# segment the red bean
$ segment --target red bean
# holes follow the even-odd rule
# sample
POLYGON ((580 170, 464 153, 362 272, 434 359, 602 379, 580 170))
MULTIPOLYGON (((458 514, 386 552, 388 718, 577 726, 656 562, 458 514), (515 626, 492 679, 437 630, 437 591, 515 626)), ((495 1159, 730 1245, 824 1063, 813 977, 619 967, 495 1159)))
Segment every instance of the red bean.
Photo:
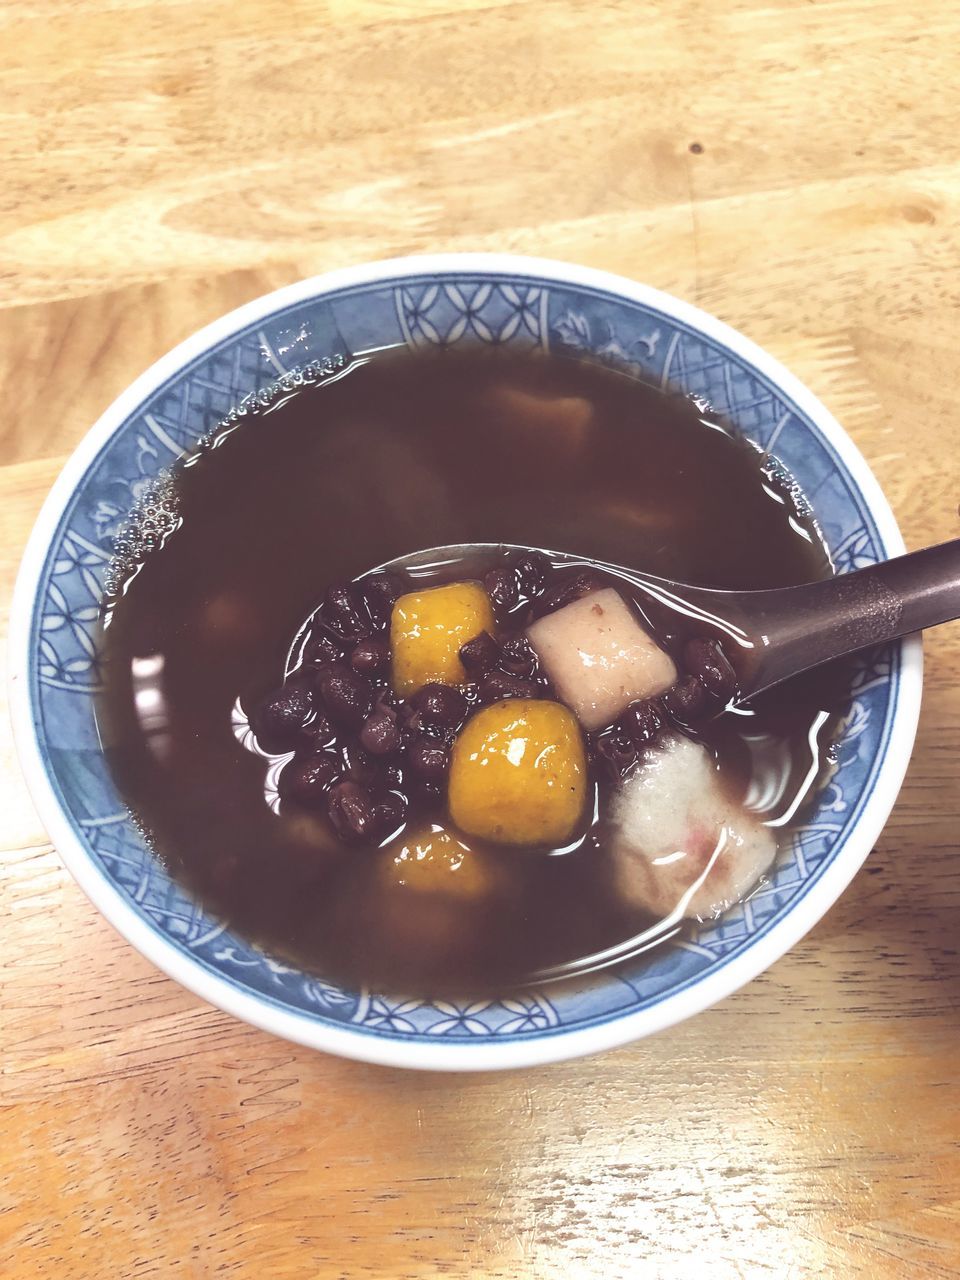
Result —
POLYGON ((466 714, 468 704, 462 693, 452 686, 431 682, 426 685, 413 696, 412 703, 419 715, 419 722, 423 727, 441 730, 453 730, 458 729, 466 714))
POLYGON ((330 636, 322 632, 314 632, 304 647, 303 658, 304 663, 313 666, 321 666, 339 661, 342 657, 342 649, 330 636))
POLYGON ((336 583, 328 588, 320 614, 324 624, 336 637, 348 642, 359 640, 369 635, 373 629, 372 623, 362 592, 353 583, 336 583))
POLYGON ((406 758, 410 770, 417 780, 439 784, 446 778, 449 764, 449 752, 443 744, 427 739, 421 739, 407 747, 406 758))
POLYGON ((521 589, 526 596, 531 597, 540 593, 543 589, 546 581, 552 570, 552 565, 546 556, 540 552, 533 550, 519 554, 513 563, 519 579, 521 589))
POLYGON ((681 724, 690 725, 702 715, 707 708, 707 696, 705 688, 695 676, 690 675, 682 678, 663 695, 662 702, 668 713, 681 724))
POLYGON ((517 603, 519 595, 519 582, 516 572, 509 568, 498 568, 488 571, 483 578, 483 585, 495 607, 502 611, 508 611, 517 603))
POLYGON ((379 757, 393 754, 401 747, 401 734, 395 710, 387 706, 380 705, 368 716, 360 731, 360 743, 371 754, 379 757))
POLYGON ((340 838, 349 843, 356 843, 374 836, 376 832, 376 824, 373 801, 369 791, 354 781, 344 780, 337 783, 330 789, 327 800, 328 817, 340 838))
POLYGON ((324 808, 327 790, 340 773, 340 763, 335 756, 324 752, 295 757, 282 769, 278 782, 278 787, 281 797, 311 808, 324 808))
POLYGON ((462 645, 459 651, 459 655, 464 667, 469 674, 482 674, 496 665, 500 656, 500 650, 496 640, 486 631, 482 631, 479 635, 462 645))
POLYGON ((360 580, 359 584, 370 616, 378 630, 384 629, 389 623, 394 602, 405 590, 405 584, 398 574, 383 572, 360 580))
POLYGON ((631 703, 622 714, 617 727, 638 747, 643 746, 654 740, 662 728, 663 717, 656 703, 650 699, 631 703))
POLYGON ((349 667, 339 664, 321 672, 319 679, 320 692, 328 715, 335 724, 348 728, 358 728, 370 712, 372 704, 372 692, 368 683, 349 667))
POLYGON ((252 727, 263 749, 277 751, 294 747, 302 730, 314 713, 315 701, 313 692, 307 681, 291 680, 267 696, 260 704, 252 718, 252 727))
POLYGON ((367 638, 359 642, 353 649, 349 658, 350 666, 357 672, 365 677, 372 678, 385 674, 389 667, 390 659, 390 647, 385 639, 367 638))
POLYGON ((697 677, 711 695, 725 701, 734 695, 737 689, 737 678, 734 670, 718 642, 712 639, 700 638, 688 641, 684 647, 683 656, 684 668, 691 674, 697 677))
POLYGON ((512 675, 527 677, 535 675, 539 665, 537 656, 526 638, 521 635, 505 641, 501 645, 502 655, 498 665, 501 670, 512 675))
POLYGON ((638 760, 637 746, 626 734, 614 727, 597 735, 593 744, 596 757, 612 781, 617 781, 623 777, 631 770, 638 760))
POLYGON ((553 612, 566 605, 601 587, 603 584, 597 575, 589 570, 580 570, 568 575, 545 591, 535 605, 534 612, 537 617, 553 612))

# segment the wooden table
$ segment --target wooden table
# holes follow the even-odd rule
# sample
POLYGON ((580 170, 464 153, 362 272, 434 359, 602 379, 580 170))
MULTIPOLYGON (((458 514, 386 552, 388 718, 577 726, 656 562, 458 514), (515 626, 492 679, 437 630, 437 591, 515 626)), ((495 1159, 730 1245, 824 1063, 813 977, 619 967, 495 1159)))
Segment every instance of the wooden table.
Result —
MULTIPOLYGON (((743 330, 791 366, 843 421, 877 473, 912 547, 958 535, 960 456, 956 379, 960 341, 960 161, 958 157, 960 6, 955 0, 662 0, 502 0, 7 0, 0 11, 0 575, 5 610, 25 535, 63 460, 103 408, 153 359, 207 320, 277 285, 355 260, 425 250, 476 248, 548 254, 622 272, 700 304, 743 330)), ((5 719, 0 730, 0 1039, 0 1273, 5 1277, 268 1277, 743 1278, 960 1276, 960 866, 955 857, 960 819, 960 626, 929 636, 925 703, 915 757, 895 812, 867 866, 828 917, 773 970, 721 1006, 662 1036, 596 1059, 516 1074, 446 1078, 359 1066, 279 1042, 207 1007, 155 971, 100 918, 59 864, 21 784, 5 719)))

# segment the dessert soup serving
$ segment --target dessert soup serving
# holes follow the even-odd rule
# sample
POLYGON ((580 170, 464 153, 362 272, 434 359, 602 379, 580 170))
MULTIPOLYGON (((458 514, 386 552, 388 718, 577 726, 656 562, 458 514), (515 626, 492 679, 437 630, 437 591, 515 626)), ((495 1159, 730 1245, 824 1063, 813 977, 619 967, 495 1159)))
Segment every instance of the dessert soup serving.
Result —
POLYGON ((163 863, 213 911, 276 956, 347 983, 404 991, 480 996, 629 959, 676 935, 686 919, 714 921, 758 886, 830 766, 830 739, 848 702, 849 669, 824 669, 727 712, 737 682, 720 640, 689 619, 660 615, 589 559, 628 563, 647 572, 729 589, 804 583, 832 570, 811 510, 780 467, 689 398, 582 357, 463 344, 452 350, 385 353, 359 360, 259 411, 226 420, 144 497, 118 543, 100 637, 104 676, 99 731, 118 787, 163 863), (463 556, 398 572, 374 566, 433 543, 468 544, 463 556), (553 562, 550 548, 582 553, 578 568, 553 562))
POLYGON ((46 502, 25 554, 11 614, 10 705, 22 763, 42 820, 68 867, 103 914, 148 958, 205 999, 273 1033, 377 1063, 444 1069, 515 1067, 598 1050, 661 1029, 731 993, 791 947, 842 893, 882 829, 909 760, 920 697, 920 644, 912 638, 806 674, 743 704, 726 635, 708 621, 659 609, 613 567, 719 588, 770 588, 842 574, 904 551, 890 508, 854 446, 820 403, 768 354, 703 311, 622 277, 546 260, 471 254, 404 259, 336 271, 256 300, 187 339, 124 392, 77 448, 46 502))

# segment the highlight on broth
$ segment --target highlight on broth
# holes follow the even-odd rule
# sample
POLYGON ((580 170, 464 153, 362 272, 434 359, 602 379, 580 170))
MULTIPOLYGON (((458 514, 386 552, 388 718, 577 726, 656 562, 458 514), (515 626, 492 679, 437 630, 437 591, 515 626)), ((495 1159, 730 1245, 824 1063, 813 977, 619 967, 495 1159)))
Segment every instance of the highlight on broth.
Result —
POLYGON ((664 577, 735 589, 789 585, 829 574, 830 564, 809 513, 783 470, 687 400, 582 359, 473 349, 383 355, 234 415, 140 503, 119 546, 102 635, 101 735, 119 790, 168 867, 211 909, 274 955, 345 983, 475 995, 591 971, 633 956, 727 910, 762 884, 784 835, 817 785, 848 684, 843 668, 819 669, 730 712, 737 679, 718 639, 672 617, 659 617, 596 562, 624 563, 664 577), (425 546, 475 546, 468 556, 394 573, 374 568, 425 546), (580 566, 560 565, 549 548, 577 552, 580 566))

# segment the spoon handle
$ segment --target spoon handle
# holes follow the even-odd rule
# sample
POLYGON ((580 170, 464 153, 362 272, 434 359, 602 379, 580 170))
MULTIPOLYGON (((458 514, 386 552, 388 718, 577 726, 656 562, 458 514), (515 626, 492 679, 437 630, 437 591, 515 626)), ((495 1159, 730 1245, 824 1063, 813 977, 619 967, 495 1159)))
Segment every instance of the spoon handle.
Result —
POLYGON ((960 617, 960 538, 950 542, 889 560, 854 572, 799 587, 750 593, 741 597, 743 625, 756 646, 745 658, 742 682, 744 694, 751 695, 828 660, 876 644, 887 642, 921 629, 960 617))

